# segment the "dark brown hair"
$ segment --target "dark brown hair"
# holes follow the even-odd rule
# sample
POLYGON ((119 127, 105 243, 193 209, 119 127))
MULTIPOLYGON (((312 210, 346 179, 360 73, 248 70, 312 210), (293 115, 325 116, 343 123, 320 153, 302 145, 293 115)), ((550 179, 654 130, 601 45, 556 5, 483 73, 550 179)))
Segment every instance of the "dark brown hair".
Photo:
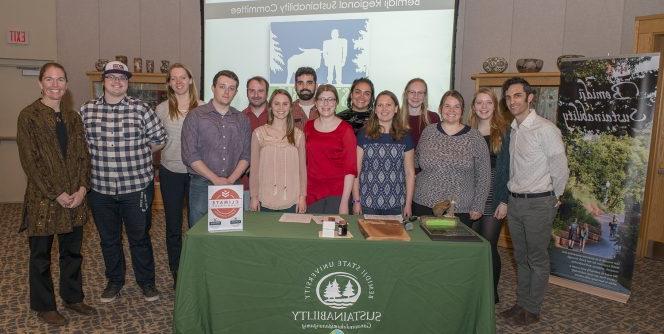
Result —
MULTIPOLYGON (((54 62, 48 62, 43 65, 40 69, 38 80, 42 82, 43 76, 44 78, 45 71, 52 67, 57 68, 63 71, 64 75, 65 81, 69 82, 68 81, 67 73, 65 69, 61 64, 54 62)), ((73 105, 73 97, 69 89, 67 89, 61 100, 61 104, 63 109, 67 110, 72 109, 73 105)))
POLYGON ((463 114, 465 109, 464 106, 464 99, 462 95, 458 91, 454 90, 447 90, 449 91, 445 92, 440 101, 438 110, 441 115, 441 120, 442 118, 442 109, 446 99, 450 97, 454 98, 458 100, 461 106, 461 119, 459 120, 463 119, 463 114))
POLYGON ((397 111, 392 120, 389 132, 393 140, 401 140, 408 132, 407 123, 402 116, 404 110, 399 107, 399 102, 395 94, 390 91, 384 90, 377 95, 374 103, 373 110, 370 115, 365 127, 365 132, 367 137, 373 139, 378 139, 381 134, 381 127, 376 112, 376 105, 380 96, 388 96, 393 102, 397 111))
POLYGON ((43 78, 45 71, 50 68, 53 67, 57 68, 63 71, 64 75, 66 81, 68 81, 66 70, 64 68, 61 64, 54 62, 48 62, 43 65, 40 69, 38 80, 41 81, 43 78))

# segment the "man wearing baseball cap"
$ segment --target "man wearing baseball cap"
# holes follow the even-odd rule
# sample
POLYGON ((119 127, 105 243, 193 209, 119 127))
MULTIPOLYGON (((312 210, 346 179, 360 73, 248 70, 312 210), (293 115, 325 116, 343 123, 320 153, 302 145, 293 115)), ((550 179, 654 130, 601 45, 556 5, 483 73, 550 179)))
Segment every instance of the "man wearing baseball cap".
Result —
POLYGON ((152 153, 160 149, 165 145, 167 137, 165 130, 155 112, 146 104, 140 100, 127 96, 128 80, 132 75, 124 63, 113 61, 106 64, 103 74, 104 95, 86 102, 80 109, 92 162, 91 189, 88 195, 88 200, 101 241, 101 248, 106 268, 105 273, 107 284, 101 296, 100 302, 111 302, 118 296, 125 282, 125 259, 122 246, 121 232, 123 223, 129 245, 135 278, 147 301, 159 300, 159 293, 155 286, 155 269, 152 245, 149 234, 151 205, 154 192, 152 158, 152 153))

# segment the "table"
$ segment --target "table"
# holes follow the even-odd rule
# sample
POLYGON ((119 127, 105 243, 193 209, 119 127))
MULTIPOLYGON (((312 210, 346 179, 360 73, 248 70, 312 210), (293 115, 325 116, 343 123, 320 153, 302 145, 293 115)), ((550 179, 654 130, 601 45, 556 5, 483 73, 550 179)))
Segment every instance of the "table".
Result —
POLYGON ((319 224, 277 223, 280 214, 244 212, 244 232, 208 233, 204 218, 186 234, 180 261, 173 326, 176 333, 457 333, 495 333, 495 322, 490 247, 488 242, 459 242, 431 241, 417 225, 410 233, 411 242, 364 240, 357 226, 356 217, 346 216, 353 239, 318 239, 319 224))

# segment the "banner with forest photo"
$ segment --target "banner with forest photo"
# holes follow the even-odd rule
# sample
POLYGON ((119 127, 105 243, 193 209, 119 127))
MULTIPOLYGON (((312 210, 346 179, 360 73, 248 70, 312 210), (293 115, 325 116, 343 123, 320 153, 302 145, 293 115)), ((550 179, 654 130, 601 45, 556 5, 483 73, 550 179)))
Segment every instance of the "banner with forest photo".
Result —
POLYGON ((566 146, 570 172, 570 176, 558 215, 554 221, 550 251, 551 271, 551 282, 626 303, 630 293, 646 178, 656 97, 659 61, 658 53, 634 56, 597 58, 580 58, 562 62, 557 121, 566 146))

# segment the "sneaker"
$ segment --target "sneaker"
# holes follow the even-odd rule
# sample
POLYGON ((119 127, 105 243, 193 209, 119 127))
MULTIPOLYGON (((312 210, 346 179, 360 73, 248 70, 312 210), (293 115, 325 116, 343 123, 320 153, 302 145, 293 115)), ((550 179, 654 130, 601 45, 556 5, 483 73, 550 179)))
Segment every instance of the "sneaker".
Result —
POLYGON ((101 295, 100 302, 104 303, 108 303, 114 301, 120 293, 121 289, 122 289, 122 285, 116 284, 108 283, 106 287, 101 295))
POLYGON ((155 286, 153 285, 147 285, 143 287, 141 287, 145 300, 150 302, 155 301, 159 299, 159 293, 155 286))

